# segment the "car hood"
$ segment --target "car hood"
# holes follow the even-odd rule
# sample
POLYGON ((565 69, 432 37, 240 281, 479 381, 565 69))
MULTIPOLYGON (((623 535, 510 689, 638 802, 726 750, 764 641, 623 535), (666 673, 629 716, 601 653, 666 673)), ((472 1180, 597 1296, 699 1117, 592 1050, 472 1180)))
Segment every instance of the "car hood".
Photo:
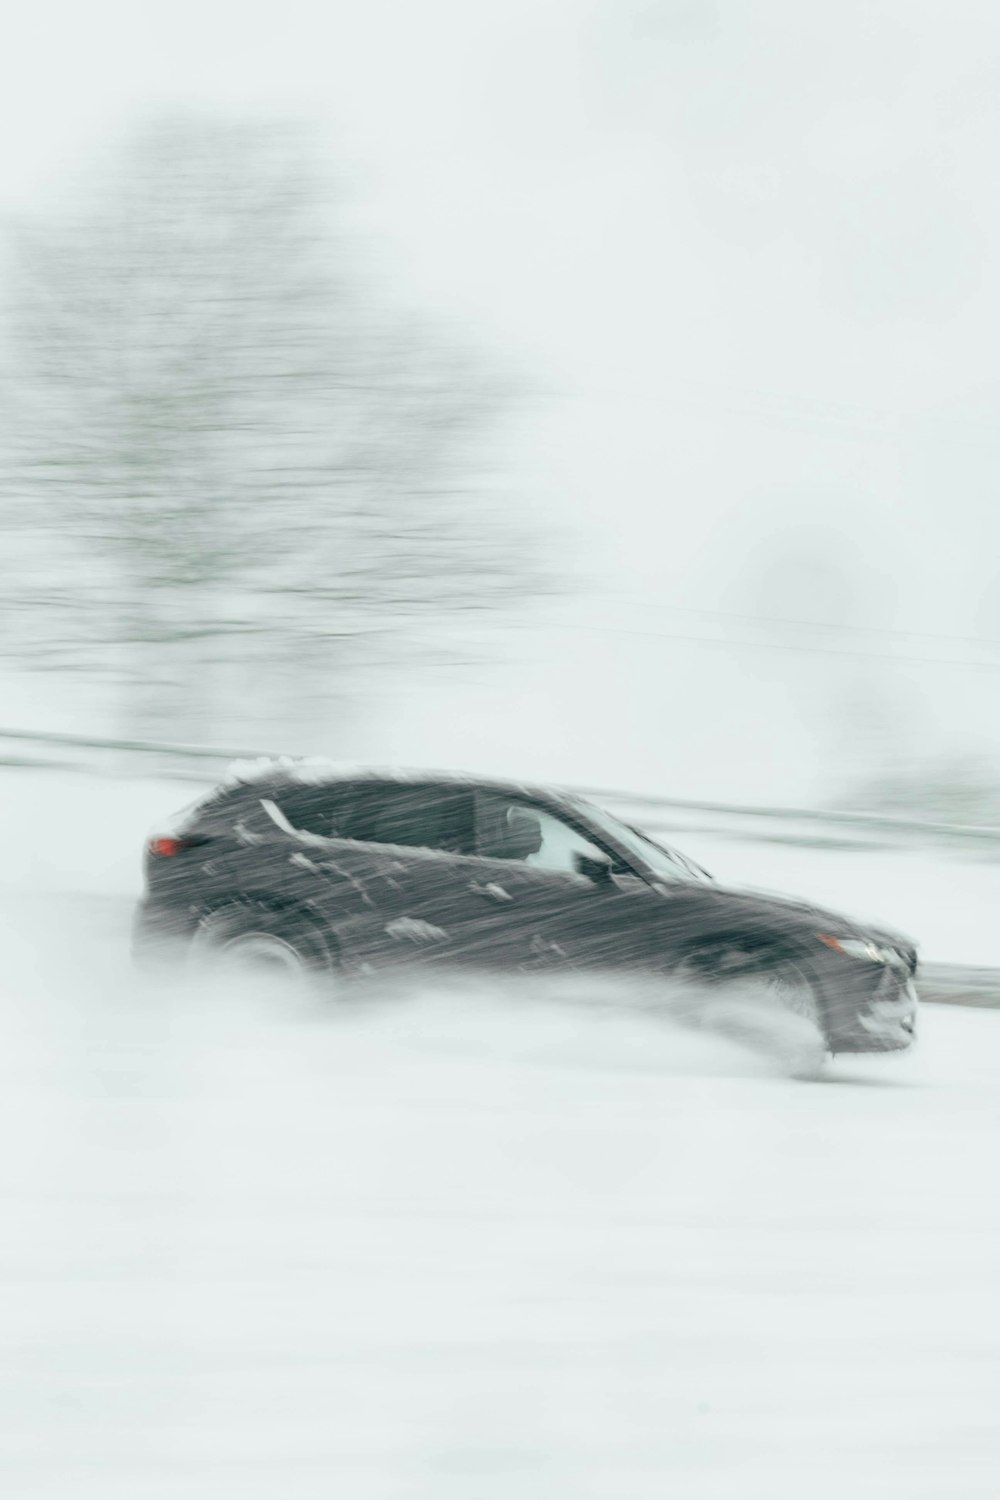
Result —
POLYGON ((906 955, 912 967, 916 962, 917 946, 911 938, 892 928, 840 913, 785 894, 749 887, 732 887, 715 883, 711 888, 718 901, 734 912, 786 934, 823 932, 833 936, 858 938, 893 948, 906 955))

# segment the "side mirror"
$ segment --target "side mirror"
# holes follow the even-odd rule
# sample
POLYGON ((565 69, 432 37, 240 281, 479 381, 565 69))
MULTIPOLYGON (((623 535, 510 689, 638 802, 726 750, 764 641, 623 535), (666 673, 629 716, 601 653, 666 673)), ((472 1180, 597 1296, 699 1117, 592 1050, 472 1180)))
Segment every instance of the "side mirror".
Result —
POLYGON ((611 859, 604 855, 590 856, 578 852, 573 855, 573 865, 576 873, 585 876, 597 885, 610 885, 613 871, 613 864, 611 859))

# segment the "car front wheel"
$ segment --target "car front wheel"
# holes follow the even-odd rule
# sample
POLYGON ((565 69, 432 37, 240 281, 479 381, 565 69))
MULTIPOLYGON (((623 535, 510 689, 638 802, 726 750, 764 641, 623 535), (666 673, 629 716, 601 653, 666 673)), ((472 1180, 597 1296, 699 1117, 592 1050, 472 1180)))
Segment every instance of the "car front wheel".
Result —
POLYGON ((703 963, 685 964, 675 974, 675 981, 695 992, 696 1002, 693 1013, 702 1025, 773 1059, 793 1078, 814 1078, 822 1071, 829 1054, 823 1007, 817 989, 807 974, 791 960, 779 960, 722 974, 709 972, 703 963))

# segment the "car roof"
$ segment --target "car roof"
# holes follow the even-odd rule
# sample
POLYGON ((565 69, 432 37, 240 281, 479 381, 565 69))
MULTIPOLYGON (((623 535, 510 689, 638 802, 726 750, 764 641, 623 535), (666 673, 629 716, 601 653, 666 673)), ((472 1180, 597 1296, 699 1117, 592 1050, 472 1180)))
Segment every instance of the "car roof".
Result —
POLYGON ((522 796, 571 804, 585 801, 566 789, 550 785, 527 783, 514 779, 485 776, 453 769, 419 768, 348 763, 312 757, 295 758, 281 757, 234 762, 228 769, 217 792, 249 787, 332 786, 337 784, 364 781, 419 785, 428 782, 460 788, 489 790, 511 796, 522 796))

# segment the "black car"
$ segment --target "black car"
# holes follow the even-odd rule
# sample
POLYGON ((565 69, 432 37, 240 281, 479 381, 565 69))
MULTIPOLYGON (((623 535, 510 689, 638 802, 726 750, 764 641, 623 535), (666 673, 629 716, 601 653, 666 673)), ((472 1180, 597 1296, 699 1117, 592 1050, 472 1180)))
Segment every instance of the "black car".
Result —
POLYGON ((161 958, 171 950, 343 977, 438 972, 624 975, 704 995, 761 996, 807 1020, 831 1053, 906 1049, 914 1038, 916 952, 910 940, 804 903, 719 885, 696 864, 573 793, 451 774, 346 769, 305 760, 237 764, 219 787, 147 843, 144 893, 134 920, 134 950, 138 959, 161 958))

